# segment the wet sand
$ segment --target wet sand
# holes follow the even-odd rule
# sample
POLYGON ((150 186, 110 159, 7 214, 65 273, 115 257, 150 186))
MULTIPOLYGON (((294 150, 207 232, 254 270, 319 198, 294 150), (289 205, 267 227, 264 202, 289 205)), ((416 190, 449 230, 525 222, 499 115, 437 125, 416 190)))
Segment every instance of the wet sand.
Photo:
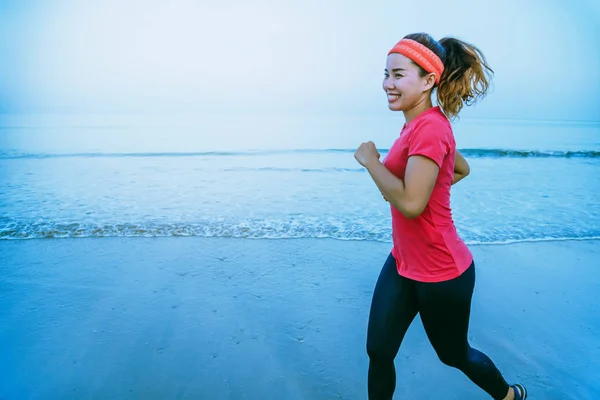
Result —
MULTIPOLYGON (((208 238, 96 238, 0 241, 0 399, 366 399, 367 356, 365 350, 366 326, 371 295, 380 269, 390 249, 390 244, 319 239, 267 240, 208 238)), ((471 246, 476 259, 477 277, 470 332, 471 344, 489 355, 509 380, 527 384, 531 399, 600 399, 600 312, 600 241, 567 241, 471 246)), ((457 371, 441 364, 430 346, 418 318, 409 331, 396 359, 398 382, 395 399, 489 399, 487 395, 457 371)))

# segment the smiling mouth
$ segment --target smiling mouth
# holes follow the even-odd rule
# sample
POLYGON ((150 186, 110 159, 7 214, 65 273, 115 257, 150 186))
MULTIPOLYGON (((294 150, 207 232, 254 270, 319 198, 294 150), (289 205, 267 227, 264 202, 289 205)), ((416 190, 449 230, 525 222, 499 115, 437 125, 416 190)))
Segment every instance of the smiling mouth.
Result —
POLYGON ((399 95, 389 94, 387 96, 389 102, 392 102, 398 100, 400 96, 399 95))

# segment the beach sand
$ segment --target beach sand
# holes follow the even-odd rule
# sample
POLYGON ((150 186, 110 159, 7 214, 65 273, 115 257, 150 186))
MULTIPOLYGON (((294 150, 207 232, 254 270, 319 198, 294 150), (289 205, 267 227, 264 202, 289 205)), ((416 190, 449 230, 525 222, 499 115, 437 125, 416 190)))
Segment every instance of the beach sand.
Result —
MULTIPOLYGON (((177 238, 92 238, 0 241, 0 399, 366 399, 367 356, 365 349, 366 327, 371 296, 379 271, 390 250, 390 244, 322 239, 262 240, 181 237, 177 238)), ((600 316, 598 311, 600 280, 600 241, 566 241, 470 246, 476 259, 477 278, 469 337, 472 345, 488 354, 509 380, 527 384, 531 399, 600 399, 600 316)), ((489 399, 487 395, 456 370, 441 364, 429 345, 418 317, 411 327, 396 359, 398 379, 395 399, 489 399)))

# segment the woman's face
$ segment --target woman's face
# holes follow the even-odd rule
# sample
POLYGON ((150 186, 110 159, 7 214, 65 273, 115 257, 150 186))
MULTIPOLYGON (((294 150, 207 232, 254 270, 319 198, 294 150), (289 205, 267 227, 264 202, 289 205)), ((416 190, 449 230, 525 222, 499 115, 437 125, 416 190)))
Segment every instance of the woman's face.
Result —
POLYGON ((424 95, 431 87, 428 81, 431 74, 421 77, 419 74, 420 70, 418 66, 405 56, 397 53, 393 53, 387 56, 385 73, 383 83, 383 88, 387 95, 389 109, 395 111, 406 111, 412 109, 422 100, 424 95))

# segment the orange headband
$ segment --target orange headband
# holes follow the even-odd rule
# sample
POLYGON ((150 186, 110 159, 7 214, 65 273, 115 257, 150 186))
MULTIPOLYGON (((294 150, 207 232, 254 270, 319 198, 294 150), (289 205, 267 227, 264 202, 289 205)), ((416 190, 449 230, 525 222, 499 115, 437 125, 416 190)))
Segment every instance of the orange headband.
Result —
POLYGON ((436 84, 439 84, 444 68, 443 62, 435 53, 425 46, 414 40, 408 39, 401 39, 388 53, 388 55, 392 53, 399 53, 411 59, 424 69, 427 73, 435 73, 435 80, 436 84))

